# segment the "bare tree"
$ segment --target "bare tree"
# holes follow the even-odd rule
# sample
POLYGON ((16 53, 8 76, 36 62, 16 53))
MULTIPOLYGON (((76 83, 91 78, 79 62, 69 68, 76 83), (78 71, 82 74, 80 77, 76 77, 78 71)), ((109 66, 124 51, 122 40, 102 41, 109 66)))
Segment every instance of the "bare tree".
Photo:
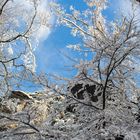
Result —
POLYGON ((0 1, 0 82, 0 92, 3 93, 8 93, 8 92, 12 87, 19 86, 23 76, 25 80, 28 76, 28 74, 33 74, 35 71, 36 66, 34 52, 37 42, 35 37, 35 33, 40 27, 42 21, 41 18, 42 18, 38 10, 39 1, 26 1, 26 0, 21 2, 9 0, 4 0, 0 1))
POLYGON ((139 71, 139 66, 138 66, 140 50, 140 43, 139 39, 140 35, 139 20, 135 14, 135 10, 129 17, 123 17, 122 16, 120 20, 116 19, 115 21, 109 21, 104 17, 102 13, 106 8, 107 0, 102 0, 96 1, 94 0, 90 1, 86 0, 85 2, 88 6, 86 10, 82 12, 75 9, 71 6, 71 12, 67 13, 61 9, 58 5, 53 5, 57 9, 56 12, 59 17, 59 22, 64 25, 71 27, 72 35, 76 37, 82 38, 82 44, 69 45, 68 48, 71 48, 79 53, 85 54, 85 58, 81 58, 78 64, 75 64, 74 68, 76 68, 78 72, 78 79, 83 79, 85 78, 90 80, 94 84, 98 84, 103 85, 102 94, 102 109, 106 109, 106 100, 110 94, 114 94, 121 93, 123 98, 127 94, 136 96, 138 89, 137 85, 137 81, 136 74, 138 77, 139 71), (113 86, 113 90, 108 93, 108 87, 113 86))

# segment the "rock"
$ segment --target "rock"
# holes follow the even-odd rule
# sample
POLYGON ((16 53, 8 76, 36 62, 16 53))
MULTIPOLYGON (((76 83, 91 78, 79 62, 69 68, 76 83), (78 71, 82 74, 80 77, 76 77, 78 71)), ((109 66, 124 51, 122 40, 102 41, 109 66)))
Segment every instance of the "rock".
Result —
POLYGON ((102 84, 98 84, 88 83, 89 82, 85 83, 83 82, 85 81, 80 81, 79 83, 75 83, 71 88, 69 86, 68 88, 74 97, 78 99, 83 100, 85 99, 85 95, 87 95, 90 100, 90 101, 94 102, 98 102, 99 95, 100 97, 102 94, 103 88, 102 84))
POLYGON ((124 135, 118 135, 120 136, 116 136, 115 139, 116 140, 124 140, 124 135))
POLYGON ((48 116, 49 110, 49 103, 46 101, 39 101, 41 102, 36 102, 32 104, 29 108, 29 111, 31 119, 31 123, 36 124, 34 125, 39 125, 40 124, 44 121, 45 121, 48 116))
MULTIPOLYGON (((20 120, 24 120, 27 122, 29 121, 32 125, 39 126, 44 122, 45 122, 50 113, 52 108, 51 107, 58 102, 62 102, 64 99, 64 97, 62 96, 54 96, 54 95, 46 97, 48 95, 44 94, 41 94, 37 93, 36 95, 34 92, 33 96, 21 91, 12 91, 12 92, 9 98, 3 98, 1 102, 0 103, 0 113, 5 114, 11 117, 14 116, 15 116, 20 120)), ((62 112, 60 112, 59 116, 60 118, 64 118, 64 113, 62 112)), ((2 132, 2 130, 6 130, 6 126, 4 126, 4 125, 0 128, 2 132)), ((7 120, 3 120, 6 121, 7 123, 7 120)), ((2 125, 1 122, 0 124, 2 125)))
POLYGON ((27 93, 26 93, 22 91, 16 90, 18 91, 12 91, 10 96, 8 97, 13 98, 17 98, 21 100, 23 100, 27 99, 28 101, 28 99, 32 100, 33 99, 32 96, 27 93))
POLYGON ((10 98, 12 99, 4 99, 4 100, 0 102, 0 113, 5 113, 12 114, 18 112, 23 111, 24 108, 25 110, 25 108, 29 102, 25 101, 27 100, 22 100, 14 98, 10 98))
POLYGON ((16 99, 15 101, 15 99, 11 99, 3 98, 1 102, 0 103, 0 113, 6 113, 10 114, 15 112, 16 111, 17 103, 18 102, 20 101, 16 99))
POLYGON ((19 102, 16 108, 16 112, 20 112, 21 111, 26 107, 28 103, 26 101, 22 101, 20 102, 19 102))
POLYGON ((0 112, 6 113, 10 114, 8 113, 12 113, 12 111, 10 107, 4 104, 0 103, 0 112))
POLYGON ((11 123, 3 125, 0 126, 0 131, 3 132, 1 131, 6 131, 10 129, 14 129, 18 127, 18 124, 13 122, 14 123, 11 123))

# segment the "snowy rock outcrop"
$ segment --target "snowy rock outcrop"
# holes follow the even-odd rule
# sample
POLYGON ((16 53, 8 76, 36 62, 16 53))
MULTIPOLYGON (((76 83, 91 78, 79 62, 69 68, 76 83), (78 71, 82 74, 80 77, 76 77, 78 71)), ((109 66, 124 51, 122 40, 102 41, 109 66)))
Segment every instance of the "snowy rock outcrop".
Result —
POLYGON ((7 107, 9 111, 0 110, 0 139, 5 140, 10 140, 8 139, 15 140, 23 139, 32 140, 140 140, 140 125, 137 119, 138 111, 136 105, 128 101, 127 99, 122 102, 121 93, 116 94, 112 94, 110 98, 106 101, 107 103, 106 109, 102 110, 103 109, 97 109, 92 106, 92 104, 86 105, 84 104, 86 100, 82 99, 74 100, 69 96, 64 97, 64 96, 52 94, 53 95, 48 95, 36 93, 32 95, 32 100, 20 99, 16 98, 2 99, 0 103, 6 107, 7 107), (18 109, 18 105, 23 106, 18 109))

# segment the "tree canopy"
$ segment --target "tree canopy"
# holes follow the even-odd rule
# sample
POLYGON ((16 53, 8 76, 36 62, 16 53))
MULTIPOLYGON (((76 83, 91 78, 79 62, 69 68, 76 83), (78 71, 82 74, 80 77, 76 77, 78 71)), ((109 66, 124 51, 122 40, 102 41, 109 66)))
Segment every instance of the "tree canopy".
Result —
POLYGON ((14 0, 15 1, 7 0, 2 0, 0 3, 0 82, 1 80, 0 88, 0 92, 4 94, 6 93, 13 88, 20 86, 21 82, 19 81, 25 80, 28 76, 28 74, 33 74, 35 73, 36 65, 36 60, 34 54, 34 52, 36 48, 38 43, 38 39, 36 35, 35 35, 42 26, 41 25, 49 26, 49 14, 48 17, 47 17, 40 12, 40 1, 31 1, 25 0, 21 2, 14 0))

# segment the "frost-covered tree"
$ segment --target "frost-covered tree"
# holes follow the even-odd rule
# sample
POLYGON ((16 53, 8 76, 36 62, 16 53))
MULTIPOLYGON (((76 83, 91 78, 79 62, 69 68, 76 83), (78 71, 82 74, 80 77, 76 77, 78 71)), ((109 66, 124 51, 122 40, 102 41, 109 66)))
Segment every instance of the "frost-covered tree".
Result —
POLYGON ((44 26, 48 26, 49 20, 49 14, 47 19, 45 15, 43 14, 39 8, 40 4, 41 1, 37 0, 25 0, 21 1, 15 0, 1 0, 0 3, 0 90, 1 94, 3 93, 7 93, 14 86, 19 86, 20 84, 21 79, 25 79, 29 76, 27 75, 35 72, 36 64, 35 60, 34 51, 37 46, 38 42, 38 38, 36 38, 36 33, 38 34, 37 30, 38 31, 43 23, 44 26))
POLYGON ((76 10, 73 6, 70 6, 70 12, 67 13, 59 7, 56 12, 59 17, 59 21, 60 23, 69 27, 73 36, 81 38, 82 43, 69 45, 67 47, 72 49, 78 53, 82 53, 86 56, 80 59, 78 64, 74 65, 78 72, 76 76, 78 80, 86 78, 87 79, 94 83, 102 85, 102 93, 103 91, 102 100, 102 109, 106 109, 106 99, 110 96, 107 94, 112 94, 107 92, 108 88, 111 85, 113 88, 113 94, 121 93, 123 98, 127 95, 133 97, 137 95, 138 89, 137 85, 138 80, 137 76, 139 76, 139 65, 140 43, 139 39, 140 35, 139 21, 138 17, 135 12, 135 10, 131 13, 129 17, 122 16, 111 21, 107 20, 103 13, 106 10, 108 2, 107 0, 98 0, 100 1, 92 0, 85 0, 85 4, 87 5, 87 9, 83 11, 76 10))
MULTIPOLYGON (((87 9, 83 11, 79 11, 70 6, 70 11, 62 10, 59 5, 53 4, 53 6, 55 11, 58 16, 59 23, 69 27, 73 36, 81 39, 82 41, 78 44, 67 45, 70 48, 77 52, 77 54, 83 54, 85 57, 80 58, 78 62, 74 66, 77 70, 77 74, 71 81, 68 87, 70 92, 67 92, 66 97, 63 103, 55 106, 57 109, 53 110, 46 122, 46 128, 58 138, 62 139, 83 140, 87 139, 90 140, 94 139, 97 140, 140 140, 140 129, 137 103, 139 90, 138 86, 139 84, 139 64, 140 43, 139 38, 140 36, 139 19, 135 10, 128 16, 120 16, 119 18, 112 21, 105 19, 104 12, 107 7, 107 0, 84 0, 87 9), (101 87, 102 94, 101 98, 93 98, 87 93, 92 91, 92 94, 98 93, 98 89, 95 87, 101 87), (60 112, 64 112, 63 116, 60 115, 60 112), (100 103, 95 104, 96 99, 100 103)), ((72 57, 71 60, 78 60, 72 57)))

